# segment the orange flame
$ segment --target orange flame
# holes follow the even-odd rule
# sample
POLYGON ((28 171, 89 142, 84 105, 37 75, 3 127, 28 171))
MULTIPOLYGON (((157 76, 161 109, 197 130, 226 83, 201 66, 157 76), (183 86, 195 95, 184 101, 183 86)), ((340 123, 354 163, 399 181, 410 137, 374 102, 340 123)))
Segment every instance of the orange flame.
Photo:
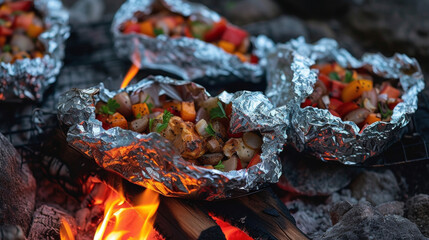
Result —
POLYGON ((224 234, 226 239, 229 240, 254 240, 248 234, 238 228, 233 226, 227 222, 217 217, 211 213, 208 214, 212 217, 212 218, 219 226, 224 234))
POLYGON ((130 68, 125 76, 123 81, 120 87, 122 89, 126 87, 138 72, 139 71, 139 67, 137 65, 133 64, 130 68))
POLYGON ((105 211, 103 220, 98 227, 93 240, 106 240, 129 239, 134 239, 143 240, 147 239, 153 228, 154 218, 156 212, 159 205, 159 195, 151 190, 147 189, 139 196, 134 207, 130 206, 126 201, 123 194, 116 194, 113 192, 109 196, 105 202, 105 211))
POLYGON ((75 240, 75 239, 70 226, 68 222, 63 217, 61 220, 60 232, 60 236, 61 240, 75 240))

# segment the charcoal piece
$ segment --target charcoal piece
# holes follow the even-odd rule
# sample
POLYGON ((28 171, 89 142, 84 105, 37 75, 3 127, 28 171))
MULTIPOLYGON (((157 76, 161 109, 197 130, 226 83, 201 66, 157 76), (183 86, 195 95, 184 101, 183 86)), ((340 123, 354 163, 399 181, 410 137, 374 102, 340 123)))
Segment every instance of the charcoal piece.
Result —
POLYGON ((400 188, 394 175, 389 169, 384 172, 380 172, 364 171, 350 184, 350 188, 352 192, 352 196, 358 199, 362 199, 364 198, 375 206, 379 204, 396 200, 399 196, 400 192, 400 188))
POLYGON ((0 214, 0 225, 4 225, 8 224, 13 225, 17 225, 21 227, 24 233, 28 232, 30 226, 35 204, 35 199, 36 183, 31 171, 26 163, 22 161, 21 157, 9 141, 0 133, 0 214))
POLYGON ((341 202, 334 203, 331 208, 330 211, 330 215, 332 224, 334 224, 338 223, 341 217, 348 211, 353 207, 352 204, 347 201, 339 201, 341 202))
POLYGON ((407 219, 397 215, 390 215, 384 216, 373 207, 372 207, 370 203, 366 201, 361 201, 356 205, 354 206, 342 216, 337 224, 327 230, 320 238, 321 239, 376 239, 387 239, 391 240, 398 239, 409 239, 411 240, 426 239, 422 234, 415 224, 407 219))
POLYGON ((356 168, 351 168, 341 164, 328 162, 328 163, 320 161, 320 160, 297 153, 295 149, 289 148, 281 154, 283 174, 278 185, 281 188, 288 191, 310 196, 327 196, 347 186, 359 172, 360 170, 356 168))
POLYGON ((395 215, 404 216, 404 202, 397 201, 393 201, 391 202, 383 203, 377 206, 376 207, 376 208, 381 214, 386 215, 395 215))
POLYGON ((409 199, 406 203, 406 217, 417 225, 421 232, 427 237, 429 237, 429 195, 425 194, 419 194, 409 199))
POLYGON ((23 231, 21 227, 16 225, 4 225, 0 226, 0 240, 26 240, 26 238, 23 231))
POLYGON ((60 228, 62 219, 68 222, 73 234, 76 235, 76 224, 74 218, 64 211, 52 206, 42 205, 34 212, 33 222, 31 226, 30 232, 28 238, 30 240, 37 240, 42 239, 51 240, 55 240, 60 238, 60 228))

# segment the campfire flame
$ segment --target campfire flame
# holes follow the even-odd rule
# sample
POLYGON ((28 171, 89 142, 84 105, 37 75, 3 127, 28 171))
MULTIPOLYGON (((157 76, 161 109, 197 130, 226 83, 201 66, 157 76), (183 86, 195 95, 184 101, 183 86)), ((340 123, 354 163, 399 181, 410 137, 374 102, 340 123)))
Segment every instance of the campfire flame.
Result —
POLYGON ((126 87, 138 72, 139 71, 139 67, 137 65, 133 64, 130 68, 125 76, 123 81, 120 87, 122 89, 126 87))
POLYGON ((135 206, 134 207, 127 203, 123 194, 110 194, 105 203, 105 208, 103 221, 99 225, 94 236, 94 240, 133 239, 143 240, 147 239, 152 230, 156 212, 159 205, 159 195, 147 188, 138 198, 135 202, 135 206))
POLYGON ((70 226, 68 222, 63 217, 61 220, 60 232, 60 236, 61 240, 75 240, 75 239, 70 226))
POLYGON ((229 240, 254 240, 248 234, 236 227, 232 226, 232 225, 211 213, 209 213, 209 214, 214 221, 218 224, 224 234, 226 239, 229 240))

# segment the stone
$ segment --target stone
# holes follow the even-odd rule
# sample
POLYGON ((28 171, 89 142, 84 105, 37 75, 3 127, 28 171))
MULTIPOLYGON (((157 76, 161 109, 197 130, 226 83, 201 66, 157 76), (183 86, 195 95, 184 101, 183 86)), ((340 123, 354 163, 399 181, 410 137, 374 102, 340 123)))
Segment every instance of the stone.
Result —
POLYGON ((76 226, 75 219, 62 209, 58 207, 50 206, 46 205, 42 205, 34 212, 34 216, 33 221, 28 238, 30 240, 37 240, 41 239, 54 240, 60 238, 60 228, 63 221, 67 221, 70 227, 73 234, 76 235, 77 231, 76 226))
POLYGON ((410 239, 408 240, 426 239, 419 230, 416 225, 407 219, 397 215, 383 215, 379 212, 367 201, 361 201, 341 216, 339 222, 327 230, 320 238, 315 238, 324 240, 331 239, 387 239, 391 240, 396 239, 410 239))
POLYGON ((406 201, 406 212, 405 214, 408 219, 415 223, 423 234, 427 237, 429 237, 429 195, 425 194, 419 194, 414 196, 406 201))
POLYGON ((26 238, 23 231, 21 227, 16 225, 2 225, 4 226, 0 226, 0 239, 3 240, 26 240, 26 238))
POLYGON ((374 205, 379 205, 379 204, 396 200, 400 194, 400 189, 396 179, 394 175, 389 169, 384 172, 380 172, 366 171, 362 172, 359 176, 354 179, 350 185, 350 188, 352 192, 352 196, 358 199, 365 199, 374 205))
POLYGON ((35 205, 35 199, 36 183, 28 164, 24 163, 21 157, 6 137, 0 134, 0 214, 0 225, 13 225, 20 226, 25 235, 28 232, 31 222, 35 205))
POLYGON ((248 24, 254 22, 262 21, 271 19, 276 17, 282 14, 282 8, 278 5, 276 1, 270 0, 241 0, 237 1, 231 2, 225 12, 227 19, 236 24, 241 24, 239 25, 248 24))
POLYGON ((296 152, 295 150, 288 148, 280 155, 282 162, 282 169, 283 173, 278 185, 282 189, 304 195, 311 196, 328 196, 337 191, 347 186, 358 174, 360 170, 355 168, 351 168, 338 163, 330 162, 324 162, 318 159, 304 156, 296 152))
POLYGON ((250 24, 244 26, 244 30, 245 29, 252 35, 257 35, 262 34, 267 36, 276 42, 285 42, 291 39, 296 38, 300 36, 308 37, 307 30, 302 20, 298 18, 292 16, 286 15, 281 16, 268 21, 263 21, 250 24))
POLYGON ((339 201, 341 202, 334 203, 331 208, 330 211, 330 216, 332 224, 336 224, 344 214, 352 208, 352 204, 346 201, 339 201))
POLYGON ((393 215, 404 216, 404 202, 397 201, 393 201, 391 202, 383 203, 379 205, 376 206, 376 208, 381 214, 386 215, 393 215))

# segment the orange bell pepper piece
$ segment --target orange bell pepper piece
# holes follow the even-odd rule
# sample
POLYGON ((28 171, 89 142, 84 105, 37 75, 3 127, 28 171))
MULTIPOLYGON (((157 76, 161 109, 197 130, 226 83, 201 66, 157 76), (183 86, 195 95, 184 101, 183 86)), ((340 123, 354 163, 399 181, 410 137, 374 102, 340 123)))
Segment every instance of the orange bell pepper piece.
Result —
POLYGON ((235 55, 243 62, 247 62, 248 61, 247 57, 243 54, 239 52, 236 52, 235 55))
POLYGON ((247 164, 247 168, 249 168, 259 163, 260 162, 261 162, 260 154, 255 154, 252 158, 248 165, 247 164))
POLYGON ((123 129, 128 129, 128 123, 125 117, 119 113, 117 112, 107 118, 109 119, 106 121, 113 127, 119 127, 123 129))
POLYGON ((393 87, 389 84, 388 84, 381 90, 380 94, 385 94, 390 98, 398 98, 400 95, 401 94, 399 90, 393 87))
POLYGON ((222 40, 220 40, 218 44, 218 46, 224 50, 225 51, 229 53, 234 53, 235 49, 235 45, 232 43, 222 40))
POLYGON ((196 116, 196 112, 194 104, 194 102, 182 102, 181 117, 184 121, 195 121, 196 116))
POLYGON ((182 111, 182 103, 180 101, 174 100, 172 101, 170 101, 164 102, 162 108, 167 110, 171 112, 174 115, 179 116, 181 111, 182 111))
POLYGON ((375 113, 371 113, 371 115, 370 113, 364 122, 365 124, 369 124, 369 125, 375 122, 380 121, 381 121, 381 118, 377 117, 375 113))
POLYGON ((354 100, 358 98, 362 95, 363 92, 372 90, 373 86, 373 82, 370 80, 362 79, 358 79, 360 80, 355 80, 349 83, 343 90, 341 95, 343 102, 349 102, 354 100))
POLYGON ((138 118, 142 118, 141 117, 149 114, 150 112, 148 107, 146 103, 140 103, 132 105, 132 110, 134 117, 138 118))
POLYGON ((26 31, 28 36, 32 38, 37 38, 42 32, 43 34, 44 28, 41 26, 39 26, 34 24, 30 24, 27 29, 26 31))
POLYGON ((143 34, 153 37, 155 37, 153 26, 151 22, 147 20, 148 21, 145 21, 141 23, 140 24, 140 32, 143 34))
POLYGON ((39 51, 36 51, 32 53, 32 57, 35 58, 43 58, 44 55, 39 51))

